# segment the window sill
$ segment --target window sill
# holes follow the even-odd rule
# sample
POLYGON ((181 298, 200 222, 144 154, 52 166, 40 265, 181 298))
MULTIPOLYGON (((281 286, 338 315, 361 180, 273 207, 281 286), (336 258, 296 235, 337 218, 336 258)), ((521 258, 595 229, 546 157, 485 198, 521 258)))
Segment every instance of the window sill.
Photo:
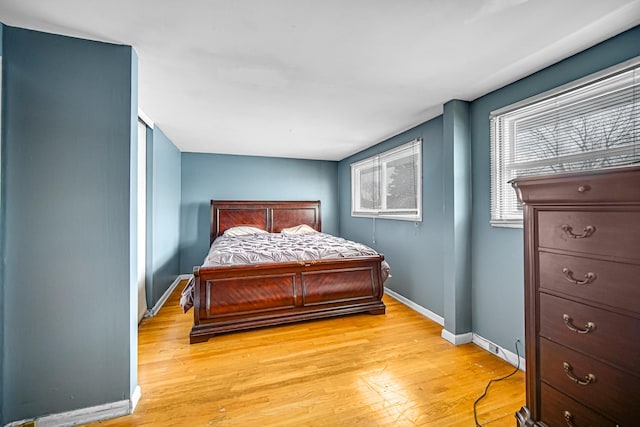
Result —
POLYGON ((368 214, 356 214, 352 213, 351 216, 355 218, 365 218, 384 219, 397 220, 413 222, 422 222, 422 217, 420 216, 409 217, 403 216, 384 215, 368 214))
POLYGON ((493 220, 489 222, 492 227, 501 228, 517 228, 522 229, 523 225, 522 220, 493 220))

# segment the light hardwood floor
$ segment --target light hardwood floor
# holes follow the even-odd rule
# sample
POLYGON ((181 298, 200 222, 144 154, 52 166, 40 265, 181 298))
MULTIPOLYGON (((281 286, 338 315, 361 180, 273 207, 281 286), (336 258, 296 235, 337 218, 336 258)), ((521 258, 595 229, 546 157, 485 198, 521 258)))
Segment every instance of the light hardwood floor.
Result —
MULTIPOLYGON (((512 366, 473 344, 455 347, 440 337, 442 327, 386 295, 387 315, 375 316, 364 314, 217 336, 205 343, 190 345, 188 337, 194 312, 182 313, 178 303, 181 284, 155 318, 143 319, 139 332, 139 381, 142 397, 133 415, 93 424, 98 426, 474 426, 473 402, 483 391, 488 381, 514 371, 512 366)), ((478 420, 483 427, 516 426, 514 414, 525 402, 524 373, 518 372, 514 377, 492 384, 487 397, 478 404, 478 420)))

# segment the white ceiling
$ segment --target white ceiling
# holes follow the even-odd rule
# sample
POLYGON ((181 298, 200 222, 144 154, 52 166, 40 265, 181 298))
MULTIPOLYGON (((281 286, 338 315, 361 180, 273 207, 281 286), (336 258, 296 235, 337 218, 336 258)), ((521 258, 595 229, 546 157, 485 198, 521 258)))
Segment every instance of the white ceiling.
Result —
POLYGON ((472 100, 634 26, 640 24, 640 0, 198 0, 180 1, 158 0, 0 0, 0 21, 9 25, 134 46, 139 56, 139 106, 182 151, 339 160, 440 114, 444 103, 452 99, 472 100))

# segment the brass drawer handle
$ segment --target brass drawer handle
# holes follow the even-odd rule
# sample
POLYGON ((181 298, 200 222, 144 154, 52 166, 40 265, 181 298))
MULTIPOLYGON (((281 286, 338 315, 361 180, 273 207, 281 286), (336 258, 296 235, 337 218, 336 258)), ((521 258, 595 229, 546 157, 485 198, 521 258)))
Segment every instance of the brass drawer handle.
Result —
POLYGON ((574 421, 574 417, 573 416, 570 412, 565 410, 563 416, 564 414, 564 418, 568 427, 575 427, 574 421))
POLYGON ((588 321, 583 330, 577 327, 573 324, 573 320, 569 315, 565 314, 563 314, 563 318, 564 322, 567 327, 567 328, 576 333, 581 334, 587 334, 595 330, 596 326, 594 322, 589 322, 588 321))
POLYGON ((566 360, 563 364, 563 368, 568 378, 577 384, 585 386, 595 382, 596 378, 594 374, 590 373, 583 379, 577 378, 573 373, 573 368, 566 360))
POLYGON ((567 224, 562 224, 561 227, 562 231, 564 231, 566 235, 567 235, 572 238, 577 239, 587 238, 594 234, 596 230, 595 226, 589 225, 584 228, 582 234, 574 234, 571 226, 567 224))
POLYGON ((594 272, 589 272, 584 276, 584 280, 575 279, 573 271, 566 267, 562 269, 562 271, 566 280, 574 284, 581 285, 586 285, 596 280, 597 276, 594 272))

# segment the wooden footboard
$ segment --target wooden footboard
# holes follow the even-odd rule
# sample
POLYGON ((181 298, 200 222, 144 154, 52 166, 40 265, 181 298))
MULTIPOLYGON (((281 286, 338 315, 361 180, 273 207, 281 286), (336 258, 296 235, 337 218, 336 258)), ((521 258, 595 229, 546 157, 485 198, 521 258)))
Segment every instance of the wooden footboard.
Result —
POLYGON ((385 314, 385 306, 382 301, 383 287, 381 264, 384 257, 379 255, 354 259, 344 259, 228 267, 195 267, 194 272, 195 283, 194 306, 194 324, 190 333, 190 343, 202 342, 219 333, 357 313, 385 314))

